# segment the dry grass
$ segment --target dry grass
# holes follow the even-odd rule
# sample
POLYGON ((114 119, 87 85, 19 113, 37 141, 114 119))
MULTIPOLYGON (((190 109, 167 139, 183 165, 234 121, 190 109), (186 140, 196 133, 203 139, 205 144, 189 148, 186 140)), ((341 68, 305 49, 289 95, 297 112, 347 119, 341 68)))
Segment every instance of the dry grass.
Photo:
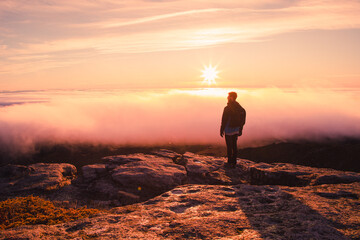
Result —
POLYGON ((4 229, 24 225, 46 224, 48 225, 62 223, 96 215, 101 212, 96 209, 89 209, 85 207, 77 208, 71 208, 67 209, 55 206, 52 202, 36 196, 28 196, 26 197, 18 197, 10 199, 0 202, 0 229, 4 229))

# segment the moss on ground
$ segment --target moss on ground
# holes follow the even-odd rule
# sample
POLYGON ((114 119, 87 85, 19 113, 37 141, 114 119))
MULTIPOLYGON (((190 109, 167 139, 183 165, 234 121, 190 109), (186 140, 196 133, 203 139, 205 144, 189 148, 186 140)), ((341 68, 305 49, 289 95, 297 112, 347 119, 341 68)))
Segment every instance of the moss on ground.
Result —
POLYGON ((89 209, 85 207, 77 208, 73 208, 65 209, 67 208, 56 207, 52 202, 36 196, 29 196, 25 197, 18 197, 5 200, 0 202, 0 229, 5 229, 19 226, 24 225, 47 224, 48 225, 62 223, 75 220, 82 218, 93 216, 100 213, 100 211, 96 209, 89 209))

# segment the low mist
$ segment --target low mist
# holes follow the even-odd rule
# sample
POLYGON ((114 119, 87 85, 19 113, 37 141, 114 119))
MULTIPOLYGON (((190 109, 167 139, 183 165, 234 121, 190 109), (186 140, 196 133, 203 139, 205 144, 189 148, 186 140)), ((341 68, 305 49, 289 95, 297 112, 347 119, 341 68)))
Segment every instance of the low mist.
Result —
POLYGON ((238 102, 247 110, 247 118, 243 133, 239 140, 239 147, 257 146, 272 142, 298 140, 317 140, 346 137, 360 138, 360 118, 359 97, 357 91, 323 90, 306 89, 300 90, 286 90, 271 88, 264 89, 203 89, 181 90, 156 90, 70 91, 15 92, 0 93, 0 124, 0 141, 2 150, 25 153, 33 150, 35 144, 44 143, 79 143, 137 145, 178 144, 225 144, 219 133, 222 112, 226 104, 227 91, 238 91, 238 102))

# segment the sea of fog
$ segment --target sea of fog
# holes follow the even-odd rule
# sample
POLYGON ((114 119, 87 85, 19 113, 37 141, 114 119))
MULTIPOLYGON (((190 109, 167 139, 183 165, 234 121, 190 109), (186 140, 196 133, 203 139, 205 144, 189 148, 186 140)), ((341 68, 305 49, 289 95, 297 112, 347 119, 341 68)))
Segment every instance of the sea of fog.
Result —
POLYGON ((226 105, 226 99, 228 91, 236 91, 238 95, 238 102, 247 110, 247 118, 243 133, 239 140, 239 146, 244 147, 263 145, 272 142, 298 140, 316 140, 347 137, 360 138, 360 89, 283 89, 273 88, 251 89, 229 89, 209 88, 205 89, 104 90, 94 90, 6 91, 0 92, 0 144, 3 149, 24 152, 31 150, 36 143, 78 143, 142 145, 165 144, 224 144, 224 140, 219 135, 221 117, 223 109, 226 105))

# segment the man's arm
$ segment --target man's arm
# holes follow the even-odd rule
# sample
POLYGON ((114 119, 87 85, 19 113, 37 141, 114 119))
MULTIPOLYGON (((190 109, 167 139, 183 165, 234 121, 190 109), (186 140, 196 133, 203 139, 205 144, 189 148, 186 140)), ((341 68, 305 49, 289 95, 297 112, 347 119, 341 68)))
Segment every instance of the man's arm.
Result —
POLYGON ((239 129, 239 136, 243 135, 242 134, 244 124, 245 126, 246 118, 246 112, 244 108, 241 108, 241 114, 242 120, 241 125, 239 129))
POLYGON ((243 107, 242 109, 242 113, 243 117, 242 126, 244 126, 246 121, 246 111, 243 107))
POLYGON ((225 106, 222 116, 220 131, 220 136, 223 137, 226 124, 227 124, 228 118, 228 112, 226 107, 225 106))

